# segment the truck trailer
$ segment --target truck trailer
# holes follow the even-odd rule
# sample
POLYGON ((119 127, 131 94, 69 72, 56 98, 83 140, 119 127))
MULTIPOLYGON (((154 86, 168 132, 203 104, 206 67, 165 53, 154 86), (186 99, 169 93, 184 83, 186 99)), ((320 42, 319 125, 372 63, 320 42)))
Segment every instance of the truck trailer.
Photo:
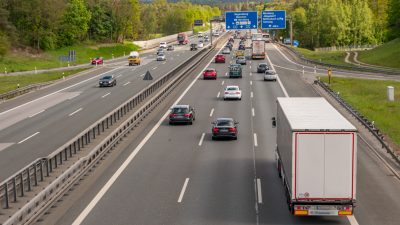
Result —
POLYGON ((265 59, 265 42, 262 40, 253 40, 252 43, 252 59, 265 59))
POLYGON ((189 43, 189 40, 188 35, 184 32, 180 33, 179 33, 177 37, 177 40, 179 45, 185 45, 189 43))
POLYGON ((273 121, 273 125, 277 127, 277 137, 276 158, 278 174, 284 184, 288 208, 293 215, 300 216, 344 216, 353 215, 356 198, 356 187, 357 129, 332 106, 323 98, 277 98, 277 114, 273 121))

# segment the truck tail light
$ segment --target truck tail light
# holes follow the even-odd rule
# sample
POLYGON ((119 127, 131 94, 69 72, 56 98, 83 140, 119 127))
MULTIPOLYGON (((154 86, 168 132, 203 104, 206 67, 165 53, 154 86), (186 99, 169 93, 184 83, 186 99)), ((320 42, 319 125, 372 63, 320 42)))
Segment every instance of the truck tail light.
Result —
POLYGON ((353 215, 353 208, 350 204, 349 206, 345 206, 341 207, 338 211, 338 215, 340 216, 344 216, 353 215))
POLYGON ((294 206, 294 215, 299 216, 304 216, 308 215, 308 207, 302 206, 296 205, 298 206, 294 206))

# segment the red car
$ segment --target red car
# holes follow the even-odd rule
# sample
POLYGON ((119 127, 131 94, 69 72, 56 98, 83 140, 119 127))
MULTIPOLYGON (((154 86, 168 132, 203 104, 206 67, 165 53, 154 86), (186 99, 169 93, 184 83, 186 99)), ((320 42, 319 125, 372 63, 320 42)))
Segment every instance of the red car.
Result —
POLYGON ((206 79, 215 79, 216 81, 217 77, 217 71, 215 69, 211 68, 207 68, 203 73, 203 78, 206 79))
POLYGON ((98 57, 93 59, 92 58, 91 64, 94 65, 103 64, 103 58, 102 57, 98 57))
POLYGON ((221 54, 217 54, 219 55, 216 55, 215 59, 215 63, 225 63, 225 56, 221 54))

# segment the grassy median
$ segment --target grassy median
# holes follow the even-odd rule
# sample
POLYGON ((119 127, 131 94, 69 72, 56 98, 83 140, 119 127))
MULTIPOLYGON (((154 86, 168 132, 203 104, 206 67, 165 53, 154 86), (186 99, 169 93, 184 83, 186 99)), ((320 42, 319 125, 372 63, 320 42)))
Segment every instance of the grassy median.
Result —
MULTIPOLYGON (((400 82, 396 81, 388 81, 374 80, 350 78, 345 78, 333 77, 331 85, 332 89, 336 92, 340 92, 340 96, 371 121, 375 121, 375 125, 385 134, 398 146, 400 146, 400 82), (395 90, 395 101, 390 103, 387 99, 387 86, 393 86, 395 90)), ((327 83, 327 77, 322 77, 321 80, 327 83)))
POLYGON ((105 59, 110 59, 113 57, 119 57, 124 55, 128 55, 130 51, 134 51, 139 49, 138 46, 128 42, 123 44, 102 44, 88 43, 84 45, 79 45, 52 50, 40 53, 41 54, 33 54, 26 52, 20 51, 8 53, 7 55, 0 59, 0 73, 4 73, 5 69, 7 72, 28 71, 38 69, 46 69, 67 66, 69 62, 61 62, 59 59, 60 56, 67 56, 70 49, 71 50, 75 50, 77 55, 76 61, 70 65, 89 63, 91 58, 98 57, 102 57, 105 59))
POLYGON ((30 75, 8 76, 0 76, 0 94, 2 94, 10 91, 15 90, 18 88, 18 83, 20 88, 33 84, 43 83, 56 80, 63 78, 63 76, 67 77, 73 75, 82 71, 86 69, 77 69, 79 70, 74 70, 62 72, 55 72, 45 73, 30 75))
POLYGON ((359 61, 369 64, 395 68, 400 68, 400 38, 391 41, 371 50, 363 51, 362 50, 359 54, 359 61))

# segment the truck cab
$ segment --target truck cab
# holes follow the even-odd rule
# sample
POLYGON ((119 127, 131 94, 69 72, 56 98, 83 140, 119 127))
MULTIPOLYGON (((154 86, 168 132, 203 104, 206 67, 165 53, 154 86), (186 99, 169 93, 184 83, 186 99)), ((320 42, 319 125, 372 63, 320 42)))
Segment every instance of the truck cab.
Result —
POLYGON ((131 52, 128 58, 128 60, 129 66, 138 65, 142 64, 141 63, 141 59, 139 53, 135 51, 134 51, 132 52, 131 52))

